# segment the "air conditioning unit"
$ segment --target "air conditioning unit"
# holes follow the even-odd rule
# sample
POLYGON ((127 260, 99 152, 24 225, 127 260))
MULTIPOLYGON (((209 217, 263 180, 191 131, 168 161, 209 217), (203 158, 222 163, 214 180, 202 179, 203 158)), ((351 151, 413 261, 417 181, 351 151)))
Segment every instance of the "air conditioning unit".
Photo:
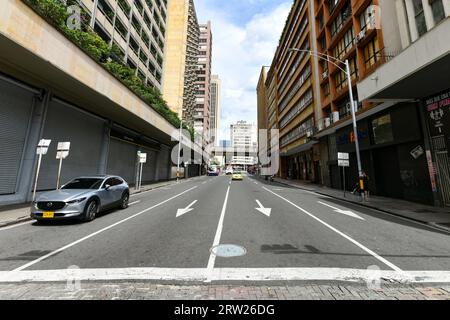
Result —
POLYGON ((328 77, 328 69, 327 71, 323 72, 322 77, 322 79, 324 79, 328 77))
POLYGON ((334 112, 333 113, 333 122, 335 123, 339 121, 339 113, 340 112, 336 111, 334 112))
POLYGON ((306 132, 306 136, 309 138, 311 138, 313 135, 313 131, 311 130, 307 130, 306 132))
POLYGON ((318 121, 317 125, 317 129, 318 131, 322 131, 324 128, 324 120, 319 120, 321 121, 318 121))
POLYGON ((331 124, 331 118, 327 117, 329 118, 325 118, 324 121, 325 127, 329 127, 331 124))
POLYGON ((360 31, 359 34, 356 35, 356 39, 357 43, 358 43, 363 40, 366 34, 366 30, 364 29, 360 31))

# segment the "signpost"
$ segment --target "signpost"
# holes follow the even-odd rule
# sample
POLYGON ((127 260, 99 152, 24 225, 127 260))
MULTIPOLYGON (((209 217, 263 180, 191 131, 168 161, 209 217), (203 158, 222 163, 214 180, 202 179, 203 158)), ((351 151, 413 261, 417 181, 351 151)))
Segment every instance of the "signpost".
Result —
POLYGON ((141 153, 143 152, 138 151, 139 163, 139 170, 136 188, 138 191, 141 189, 142 182, 142 178, 143 166, 147 161, 147 153, 141 153))
POLYGON ((33 190, 33 194, 32 201, 35 201, 36 197, 36 193, 38 180, 42 159, 42 156, 47 154, 49 146, 51 142, 51 140, 42 139, 38 144, 37 148, 36 153, 39 157, 38 158, 38 162, 37 169, 34 186, 33 190))
POLYGON ((349 153, 338 153, 338 166, 343 168, 343 181, 344 197, 346 197, 346 182, 345 169, 346 167, 350 167, 349 153))
POLYGON ((62 161, 68 157, 70 148, 70 142, 59 142, 57 148, 57 152, 56 159, 59 159, 59 165, 57 179, 57 184, 56 188, 57 190, 60 189, 60 184, 62 165, 62 161))

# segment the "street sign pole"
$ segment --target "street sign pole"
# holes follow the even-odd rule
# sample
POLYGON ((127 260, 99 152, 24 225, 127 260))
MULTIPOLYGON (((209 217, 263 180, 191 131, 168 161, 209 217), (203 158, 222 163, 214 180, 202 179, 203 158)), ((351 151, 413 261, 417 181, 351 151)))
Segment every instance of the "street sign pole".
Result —
POLYGON ((59 166, 58 170, 57 179, 56 189, 59 190, 60 188, 60 184, 62 168, 62 163, 65 158, 69 155, 70 146, 70 142, 59 142, 58 145, 56 158, 59 159, 59 166))
POLYGON ((62 162, 63 160, 61 156, 60 158, 57 178, 57 184, 56 189, 59 190, 60 188, 61 171, 62 169, 62 162))
POLYGON ((139 164, 141 165, 140 168, 139 183, 139 191, 141 190, 142 182, 142 177, 143 167, 143 163, 139 164))
POLYGON ((41 164, 42 158, 42 154, 39 154, 37 169, 35 180, 33 191, 33 195, 32 200, 34 202, 36 198, 36 192, 37 188, 38 180, 41 164))
POLYGON ((33 191, 32 199, 33 203, 36 199, 36 194, 38 182, 39 175, 42 161, 42 156, 47 154, 48 149, 51 142, 51 140, 41 139, 38 144, 36 151, 37 155, 39 156, 38 158, 38 162, 36 174, 33 191))
POLYGON ((346 198, 346 180, 345 171, 345 167, 343 167, 343 182, 344 194, 344 198, 346 198))

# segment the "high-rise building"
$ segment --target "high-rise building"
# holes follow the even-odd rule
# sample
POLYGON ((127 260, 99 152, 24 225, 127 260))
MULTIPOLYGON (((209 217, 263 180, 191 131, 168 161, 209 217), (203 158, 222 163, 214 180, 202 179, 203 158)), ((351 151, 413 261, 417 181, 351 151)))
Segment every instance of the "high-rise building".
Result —
POLYGON ((211 98, 210 91, 211 75, 212 53, 212 41, 211 22, 208 21, 206 24, 201 24, 200 27, 199 50, 196 89, 196 104, 194 114, 194 130, 199 134, 205 137, 209 143, 210 137, 210 110, 211 98))
MULTIPOLYGON (((268 126, 267 112, 268 108, 268 101, 266 84, 267 78, 267 73, 270 67, 262 66, 260 76, 257 87, 257 122, 258 138, 261 139, 262 137, 258 136, 264 132, 260 130, 267 130, 268 126)), ((270 137, 266 134, 265 137, 267 139, 270 137)), ((261 140, 257 142, 260 143, 261 140)), ((268 144, 266 142, 266 147, 268 144)), ((261 144, 260 147, 261 149, 261 144)))
POLYGON ((163 81, 163 96, 172 110, 178 113, 179 116, 190 125, 194 126, 194 112, 196 105, 196 90, 197 74, 198 54, 200 31, 195 8, 193 0, 170 0, 168 4, 167 17, 166 51, 163 81))
POLYGON ((211 99, 210 118, 210 135, 212 139, 212 142, 215 146, 219 141, 219 135, 221 115, 221 81, 218 75, 212 75, 211 79, 210 92, 211 99))
POLYGON ((248 123, 245 121, 239 121, 236 123, 230 125, 231 145, 234 150, 238 152, 238 155, 232 157, 232 164, 237 165, 253 165, 256 163, 256 159, 252 156, 247 156, 246 153, 257 148, 257 140, 256 125, 248 123))
POLYGON ((161 91, 164 60, 167 8, 167 0, 162 1, 158 0, 96 0, 94 1, 80 1, 80 5, 82 5, 90 15, 90 24, 94 31, 104 40, 111 45, 116 46, 121 59, 132 68, 136 70, 136 75, 151 86, 161 91))
POLYGON ((305 180, 315 180, 315 175, 313 153, 313 147, 315 142, 311 140, 314 129, 315 108, 319 103, 317 94, 314 89, 315 80, 313 72, 313 57, 305 51, 301 52, 288 50, 292 48, 303 50, 315 50, 314 46, 311 24, 313 20, 313 11, 311 7, 311 1, 305 0, 299 0, 294 3, 281 36, 280 41, 266 79, 268 129, 279 129, 280 163, 280 174, 283 178, 288 177, 305 180))
POLYGON ((450 5, 448 1, 402 0, 295 0, 270 69, 265 80, 267 103, 264 114, 258 115, 262 120, 266 115, 268 129, 280 129, 280 176, 320 183, 330 187, 351 190, 359 177, 359 167, 371 177, 368 187, 372 194, 430 204, 450 205, 450 180, 445 173, 450 166, 448 120, 444 108, 448 105, 450 90, 446 76, 449 71, 450 46, 441 40, 450 32, 450 5), (338 153, 348 153, 350 166, 344 173, 338 165, 338 153), (357 122, 357 135, 354 131, 351 105, 354 105, 357 122), (345 61, 350 66, 350 85, 347 77, 345 61), (359 153, 356 147, 356 137, 359 142, 359 153), (354 100, 350 102, 350 89, 354 100))

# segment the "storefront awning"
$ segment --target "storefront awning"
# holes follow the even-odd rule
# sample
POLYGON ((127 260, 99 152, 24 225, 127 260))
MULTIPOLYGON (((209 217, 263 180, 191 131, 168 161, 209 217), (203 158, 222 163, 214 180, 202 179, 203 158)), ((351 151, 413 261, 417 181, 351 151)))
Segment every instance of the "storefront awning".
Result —
POLYGON ((309 150, 316 144, 319 143, 317 140, 312 140, 312 141, 289 150, 289 151, 282 153, 281 151, 280 155, 281 157, 285 157, 289 156, 302 152, 309 150))

